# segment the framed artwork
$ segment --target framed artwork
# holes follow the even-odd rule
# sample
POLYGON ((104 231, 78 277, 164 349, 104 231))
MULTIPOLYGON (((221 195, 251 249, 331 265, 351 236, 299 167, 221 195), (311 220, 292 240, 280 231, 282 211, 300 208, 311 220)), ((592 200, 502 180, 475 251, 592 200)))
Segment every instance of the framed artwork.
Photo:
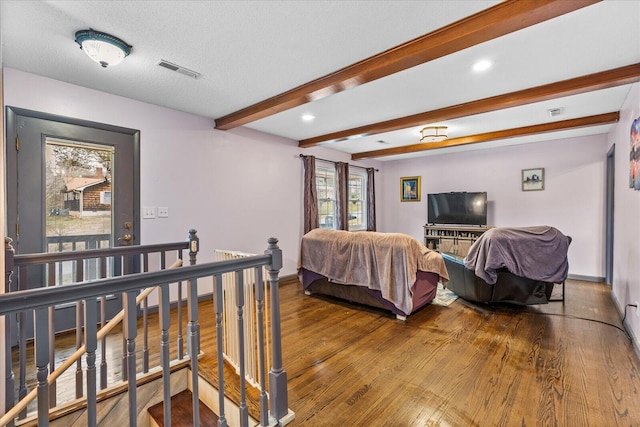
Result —
POLYGON ((409 202, 420 201, 421 191, 421 185, 420 176, 415 176, 411 177, 402 177, 400 180, 400 196, 401 202, 409 202))
POLYGON ((640 190, 640 116, 633 121, 630 131, 630 163, 629 186, 635 190, 640 190))
POLYGON ((526 169, 522 170, 522 191, 535 191, 544 190, 544 168, 534 168, 532 169, 526 169))

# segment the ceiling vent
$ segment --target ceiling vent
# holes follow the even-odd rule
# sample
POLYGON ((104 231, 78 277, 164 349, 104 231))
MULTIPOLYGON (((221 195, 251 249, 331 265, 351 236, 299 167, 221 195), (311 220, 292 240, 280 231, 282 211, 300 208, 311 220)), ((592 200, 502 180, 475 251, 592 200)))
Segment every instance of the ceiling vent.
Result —
POLYGON ((196 79, 200 77, 200 73, 194 71, 162 59, 155 65, 157 65, 170 70, 174 71, 192 78, 196 79))
POLYGON ((564 110, 565 109, 561 107, 559 108, 555 108, 549 109, 547 110, 550 117, 555 117, 563 114, 564 110))

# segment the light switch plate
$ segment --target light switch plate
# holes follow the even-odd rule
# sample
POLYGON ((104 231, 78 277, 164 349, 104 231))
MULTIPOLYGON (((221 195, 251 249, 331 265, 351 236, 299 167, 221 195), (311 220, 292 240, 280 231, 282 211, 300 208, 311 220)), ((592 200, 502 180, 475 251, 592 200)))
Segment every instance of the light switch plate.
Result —
POLYGON ((158 218, 168 218, 169 216, 169 208, 167 207, 158 207, 158 218))
POLYGON ((154 207, 143 207, 143 214, 142 212, 143 219, 152 219, 156 218, 156 208, 154 207))

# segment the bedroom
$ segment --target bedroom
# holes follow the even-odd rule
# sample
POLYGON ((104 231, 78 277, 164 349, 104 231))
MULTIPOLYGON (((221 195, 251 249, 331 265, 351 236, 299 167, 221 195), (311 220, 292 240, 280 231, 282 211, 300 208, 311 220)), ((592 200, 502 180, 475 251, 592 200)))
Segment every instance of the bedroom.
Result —
MULTIPOLYGON (((303 151, 295 140, 279 137, 242 127, 227 131, 214 130, 210 119, 44 77, 5 66, 3 73, 4 105, 8 105, 140 129, 144 139, 141 148, 141 205, 169 206, 171 214, 167 219, 142 220, 141 236, 145 244, 183 239, 185 227, 195 227, 203 238, 202 254, 210 254, 216 247, 251 252, 262 251, 267 237, 278 236, 285 259, 284 275, 295 274, 302 224, 302 168, 298 154, 303 151)), ((628 188, 628 148, 630 122, 640 115, 640 84, 634 83, 622 107, 620 120, 609 133, 520 145, 391 161, 366 160, 356 163, 381 169, 376 176, 378 204, 378 230, 399 231, 420 238, 426 215, 426 203, 399 203, 398 182, 402 176, 422 176, 423 192, 458 191, 487 191, 490 195, 489 215, 491 225, 522 225, 549 223, 577 239, 570 251, 571 274, 593 278, 604 277, 604 182, 607 151, 616 143, 616 202, 613 293, 620 307, 640 299, 640 268, 637 261, 640 251, 640 194, 628 188), (546 191, 522 193, 519 171, 531 167, 546 167, 546 191)), ((317 146, 303 152, 338 161, 350 161, 350 155, 317 146)), ((640 338, 640 322, 633 316, 629 323, 635 336, 640 338)))

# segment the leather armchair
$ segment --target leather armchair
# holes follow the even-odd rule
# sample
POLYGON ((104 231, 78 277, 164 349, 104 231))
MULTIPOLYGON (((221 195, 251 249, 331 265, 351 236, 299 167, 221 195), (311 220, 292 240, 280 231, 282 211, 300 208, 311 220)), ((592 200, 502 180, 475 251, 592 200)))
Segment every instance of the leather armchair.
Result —
POLYGON ((466 268, 462 258, 448 253, 442 253, 449 276, 447 288, 462 298, 469 301, 483 303, 503 302, 521 305, 540 304, 546 304, 549 300, 554 287, 553 283, 530 279, 514 275, 504 268, 497 271, 498 275, 497 282, 492 285, 477 277, 473 271, 466 268))

